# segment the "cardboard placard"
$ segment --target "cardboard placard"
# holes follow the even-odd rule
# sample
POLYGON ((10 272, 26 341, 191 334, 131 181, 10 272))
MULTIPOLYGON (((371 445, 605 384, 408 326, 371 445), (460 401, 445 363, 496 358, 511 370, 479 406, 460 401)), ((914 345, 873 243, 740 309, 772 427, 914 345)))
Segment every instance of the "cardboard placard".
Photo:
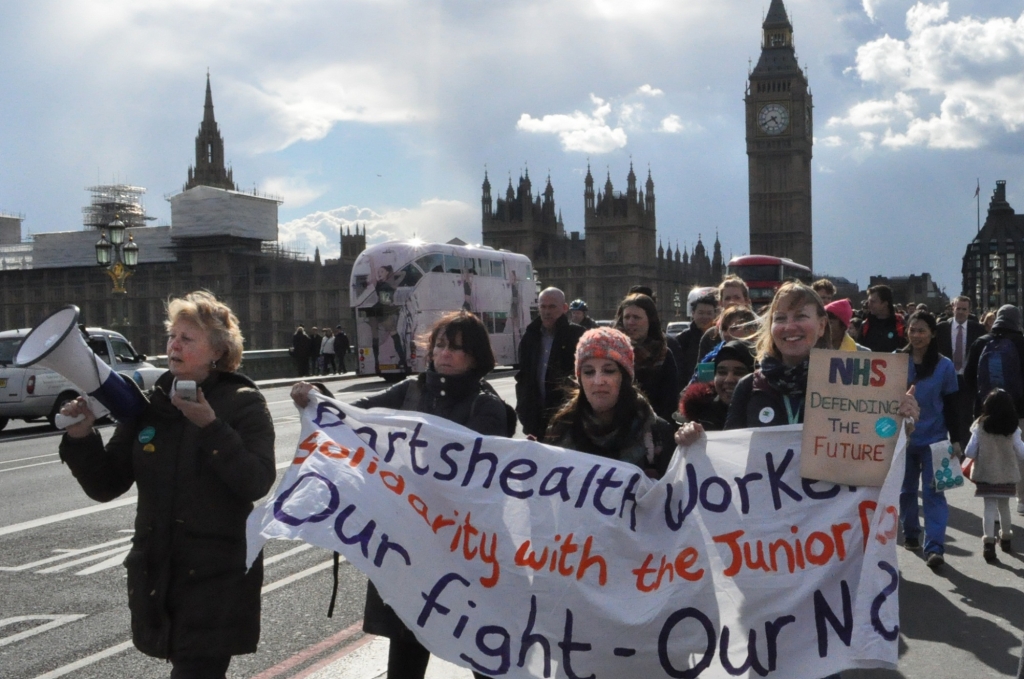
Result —
POLYGON ((909 362, 909 354, 820 350, 814 349, 810 357, 807 393, 805 399, 804 428, 802 442, 801 477, 857 486, 881 486, 889 469, 903 420, 897 413, 901 397, 906 393, 909 362))

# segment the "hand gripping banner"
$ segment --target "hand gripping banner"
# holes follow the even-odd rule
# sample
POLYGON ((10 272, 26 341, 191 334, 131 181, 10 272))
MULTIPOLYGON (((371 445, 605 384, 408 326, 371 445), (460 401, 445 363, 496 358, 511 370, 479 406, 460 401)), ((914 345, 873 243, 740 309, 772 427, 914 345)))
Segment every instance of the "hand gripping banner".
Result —
POLYGON ((433 654, 494 677, 618 678, 623 677, 775 677, 815 679, 852 667, 896 667, 898 633, 897 502, 905 452, 902 436, 890 474, 881 488, 855 488, 799 478, 801 426, 713 433, 706 440, 677 452, 665 478, 655 482, 632 465, 527 441, 481 436, 448 421, 417 413, 360 409, 316 395, 302 414, 302 430, 296 456, 272 498, 254 511, 249 520, 249 563, 269 538, 298 539, 340 553, 374 582, 384 599, 433 654))

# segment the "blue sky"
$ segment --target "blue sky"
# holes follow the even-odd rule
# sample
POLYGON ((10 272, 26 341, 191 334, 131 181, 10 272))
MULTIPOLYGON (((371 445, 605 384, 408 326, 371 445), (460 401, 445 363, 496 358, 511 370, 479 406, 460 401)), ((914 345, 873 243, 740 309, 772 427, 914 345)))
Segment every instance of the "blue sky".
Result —
MULTIPOLYGON (((0 21, 6 29, 0 55, 0 211, 25 214, 24 232, 79 230, 89 184, 125 182, 147 187, 147 210, 165 224, 171 215, 164 197, 182 189, 202 114, 206 69, 210 68, 217 117, 237 184, 282 196, 280 237, 296 249, 336 257, 338 228, 365 222, 372 242, 396 236, 480 240, 480 187, 486 166, 496 193, 527 168, 538 193, 549 173, 568 230, 583 230, 583 179, 588 162, 600 183, 608 171, 616 189, 624 189, 630 160, 642 177, 649 167, 656 185, 658 229, 663 242, 692 246, 700 233, 708 246, 717 231, 727 255, 747 252, 747 190, 743 98, 748 62, 759 54, 760 25, 769 1, 719 0, 518 0, 514 3, 390 0, 187 0, 142 3, 125 0, 40 1, 0 4, 0 21)), ((1024 3, 999 0, 787 0, 799 59, 807 67, 815 104, 813 199, 816 269, 867 284, 868 276, 928 272, 952 295, 960 290, 960 257, 975 231, 974 183, 980 179, 983 213, 996 179, 1006 179, 1010 203, 1024 213, 1024 3)))

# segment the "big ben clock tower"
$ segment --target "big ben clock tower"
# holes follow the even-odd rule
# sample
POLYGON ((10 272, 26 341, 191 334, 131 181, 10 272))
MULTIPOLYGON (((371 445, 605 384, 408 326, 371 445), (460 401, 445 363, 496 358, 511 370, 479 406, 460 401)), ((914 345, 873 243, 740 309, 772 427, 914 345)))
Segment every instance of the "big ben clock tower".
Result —
POLYGON ((782 0, 772 0, 763 24, 762 51, 756 67, 750 73, 745 97, 746 113, 746 133, 749 183, 750 253, 786 257, 813 268, 812 255, 811 171, 813 106, 807 80, 796 59, 793 40, 793 30, 782 0))

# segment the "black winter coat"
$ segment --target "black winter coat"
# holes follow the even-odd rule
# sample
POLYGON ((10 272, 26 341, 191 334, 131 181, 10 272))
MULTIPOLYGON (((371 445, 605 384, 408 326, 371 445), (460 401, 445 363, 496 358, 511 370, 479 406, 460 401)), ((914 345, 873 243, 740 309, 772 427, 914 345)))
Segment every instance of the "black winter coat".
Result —
POLYGON ((585 330, 580 325, 572 324, 564 314, 556 323, 554 337, 545 375, 545 388, 543 402, 540 397, 540 387, 537 374, 542 351, 542 334, 540 317, 536 319, 527 326, 519 346, 519 370, 516 376, 516 410, 524 432, 540 439, 545 435, 548 422, 564 401, 566 379, 575 374, 575 352, 577 343, 585 330))
POLYGON ((636 381, 643 391, 657 415, 664 420, 671 421, 672 416, 677 410, 680 389, 675 359, 671 351, 666 351, 663 363, 658 366, 636 366, 636 381))
MULTIPOLYGON (((741 378, 735 389, 726 420, 725 429, 754 428, 785 425, 790 424, 784 394, 771 387, 759 370, 741 378)), ((804 404, 804 394, 797 397, 791 397, 789 405, 798 423, 803 424, 804 404)))
MULTIPOLYGON (((483 435, 502 435, 506 433, 507 419, 504 401, 484 386, 479 375, 444 376, 431 370, 425 373, 408 379, 378 394, 356 401, 353 405, 362 408, 379 407, 419 412, 439 416, 466 427, 483 435)), ((383 602, 375 586, 370 581, 367 588, 363 627, 367 633, 411 641, 416 637, 404 624, 393 610, 383 602)))
POLYGON ((214 373, 199 386, 218 418, 202 430, 186 419, 167 397, 174 377, 166 372, 157 382, 145 412, 137 420, 120 424, 105 447, 97 431, 77 440, 64 435, 59 453, 89 497, 100 502, 113 500, 137 484, 138 502, 132 547, 125 560, 133 642, 142 653, 160 658, 255 653, 260 629, 260 600, 263 575, 262 554, 246 572, 246 521, 255 501, 267 494, 276 478, 273 423, 264 399, 253 382, 238 373, 214 373))
POLYGON ((688 385, 699 361, 703 357, 699 353, 700 344, 705 331, 700 330, 696 324, 691 324, 685 331, 679 334, 676 338, 682 350, 683 358, 683 364, 677 366, 677 371, 680 376, 679 383, 682 388, 688 385))

